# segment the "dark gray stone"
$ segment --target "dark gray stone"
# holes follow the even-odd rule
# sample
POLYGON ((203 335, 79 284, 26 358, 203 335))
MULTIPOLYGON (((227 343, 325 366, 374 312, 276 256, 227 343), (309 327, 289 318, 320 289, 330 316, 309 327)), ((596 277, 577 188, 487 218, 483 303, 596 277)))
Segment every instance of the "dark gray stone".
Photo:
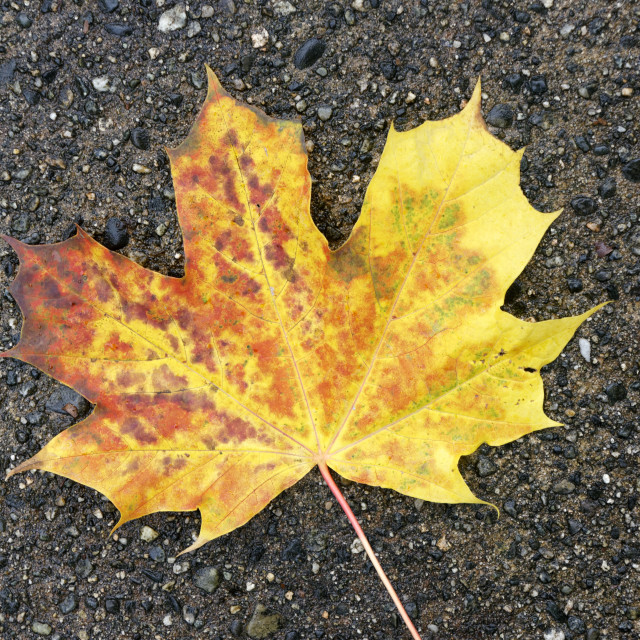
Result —
POLYGON ((16 17, 16 22, 21 28, 26 29, 32 26, 33 22, 31 18, 24 12, 19 12, 16 17))
POLYGON ((624 177, 631 181, 636 182, 640 182, 640 158, 635 158, 624 164, 622 168, 622 173, 624 177))
POLYGON ((509 104, 502 103, 494 106, 490 111, 486 119, 489 125, 504 129, 510 127, 513 121, 513 111, 509 104))
POLYGON ((480 456, 476 466, 478 475, 481 477, 487 477, 495 473, 497 469, 496 465, 488 458, 485 456, 480 456))
POLYGON ((213 567, 204 567, 198 570, 194 581, 197 586, 208 593, 213 593, 220 583, 220 575, 217 569, 213 567))
POLYGON ((311 38, 304 43, 296 52, 293 59, 295 67, 301 70, 312 66, 323 54, 326 48, 326 44, 322 40, 315 38, 311 38))
POLYGON ((603 199, 607 199, 612 197, 616 194, 617 186, 615 179, 610 177, 605 179, 603 183, 598 187, 598 193, 603 199))
POLYGON ((101 10, 106 13, 111 13, 116 10, 119 6, 119 0, 98 0, 98 5, 101 10))
POLYGON ((72 592, 65 597, 59 605, 59 609, 64 616, 74 611, 77 607, 77 603, 75 595, 72 592))
POLYGON ((531 77, 529 85, 530 85, 530 90, 533 95, 542 95, 548 91, 548 88, 546 78, 544 75, 536 75, 531 77))
POLYGON ((109 33, 116 36, 121 37, 132 35, 134 31, 133 27, 131 25, 115 23, 106 24, 104 28, 109 33))
POLYGON ((104 243, 106 247, 112 250, 118 250, 123 248, 129 243, 129 235, 125 225, 119 218, 111 217, 106 223, 104 237, 104 243))
POLYGON ((143 150, 149 149, 150 143, 150 139, 149 132, 145 129, 141 127, 135 127, 131 132, 131 136, 130 138, 133 145, 137 148, 143 150))
POLYGON ((627 396, 627 392, 626 388, 623 383, 619 382, 612 382, 604 389, 610 404, 615 404, 616 402, 624 400, 627 396))
POLYGON ((89 402, 78 393, 66 386, 62 386, 51 394, 46 402, 46 409, 64 415, 71 415, 69 408, 65 409, 68 405, 74 406, 77 411, 77 415, 81 415, 85 413, 89 410, 90 406, 89 402))
POLYGON ((17 64, 14 58, 0 65, 0 86, 1 86, 11 81, 13 78, 17 64))
POLYGON ((592 215, 597 210, 597 206, 595 201, 591 198, 587 196, 583 195, 575 196, 571 201, 571 205, 576 214, 581 215, 592 215))

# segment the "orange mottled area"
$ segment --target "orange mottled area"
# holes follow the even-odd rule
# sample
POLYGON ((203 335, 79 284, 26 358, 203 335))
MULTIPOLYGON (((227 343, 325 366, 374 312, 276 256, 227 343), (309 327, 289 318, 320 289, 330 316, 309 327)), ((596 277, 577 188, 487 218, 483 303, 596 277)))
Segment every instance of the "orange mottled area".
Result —
POLYGON ((169 153, 186 256, 185 278, 175 279, 156 274, 101 246, 82 231, 61 244, 31 247, 9 239, 22 263, 11 289, 25 316, 20 345, 4 354, 25 360, 79 391, 98 406, 89 418, 64 432, 13 471, 44 468, 101 490, 121 509, 121 523, 157 510, 200 510, 203 524, 194 548, 241 525, 320 462, 349 478, 438 502, 478 502, 458 472, 458 459, 485 442, 496 446, 554 424, 542 412, 543 390, 539 369, 555 358, 588 314, 574 318, 527 324, 501 311, 505 291, 525 265, 555 215, 535 211, 518 188, 520 155, 488 134, 480 113, 480 87, 460 115, 401 134, 392 129, 349 242, 333 253, 313 223, 309 209, 311 183, 300 123, 275 120, 229 96, 209 69, 209 94, 186 141, 169 153))

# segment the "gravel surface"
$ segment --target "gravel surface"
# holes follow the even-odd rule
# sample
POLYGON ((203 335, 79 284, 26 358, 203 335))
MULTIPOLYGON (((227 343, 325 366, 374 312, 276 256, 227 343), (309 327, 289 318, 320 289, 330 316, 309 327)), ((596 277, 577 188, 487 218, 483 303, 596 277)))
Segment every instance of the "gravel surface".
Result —
MULTIPOLYGON (((527 145, 521 176, 524 193, 543 211, 566 208, 508 294, 505 308, 521 318, 547 319, 579 313, 606 299, 613 302, 584 325, 559 359, 544 370, 547 414, 567 425, 496 449, 485 447, 460 463, 473 492, 502 508, 499 520, 489 507, 422 504, 391 491, 344 483, 343 489, 425 639, 539 638, 547 640, 640 638, 640 542, 638 538, 638 450, 640 239, 638 216, 640 173, 640 6, 633 0, 413 1, 219 0, 182 5, 158 0, 39 0, 2 2, 0 18, 0 231, 30 243, 56 242, 73 235, 76 222, 103 243, 146 266, 177 277, 183 273, 182 248, 165 151, 183 140, 206 93, 204 63, 210 64, 230 93, 278 117, 302 118, 310 154, 314 219, 334 246, 343 242, 355 220, 392 120, 401 131, 456 113, 482 75, 485 113, 494 133, 515 149, 527 145)), ((50 474, 26 473, 0 485, 0 635, 3 639, 112 640, 260 637, 337 640, 406 638, 408 634, 320 476, 315 470, 241 529, 175 560, 199 526, 198 514, 158 514, 127 524, 109 539, 118 512, 96 492, 50 474)), ((91 411, 87 402, 28 365, 9 359, 0 361, 1 461, 5 470, 32 455, 54 435, 91 411)), ((0 313, 2 349, 17 343, 22 317, 7 289, 15 274, 18 258, 4 243, 0 248, 0 313)))

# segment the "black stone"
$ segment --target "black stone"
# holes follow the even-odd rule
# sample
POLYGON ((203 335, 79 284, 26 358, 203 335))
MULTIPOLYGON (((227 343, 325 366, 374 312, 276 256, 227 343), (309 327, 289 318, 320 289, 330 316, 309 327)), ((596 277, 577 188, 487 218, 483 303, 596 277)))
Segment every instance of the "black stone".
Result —
POLYGON ((59 605, 60 612, 64 615, 68 614, 74 611, 77 607, 77 603, 75 595, 71 593, 66 596, 59 605))
POLYGON ((575 137, 575 142, 578 148, 582 151, 586 153, 590 150, 590 145, 588 141, 585 136, 579 135, 575 137))
POLYGON ((163 578, 163 574, 160 572, 154 571, 146 568, 142 568, 140 572, 153 582, 158 583, 162 582, 163 578))
POLYGON ((172 594, 168 594, 167 596, 167 600, 171 609, 176 613, 180 613, 182 609, 182 606, 178 599, 173 595, 172 594))
POLYGON ((591 35, 599 35, 605 28, 607 23, 603 17, 597 17, 589 22, 588 29, 591 35))
POLYGON ((582 526, 580 522, 574 519, 569 519, 567 523, 568 529, 569 532, 572 536, 578 533, 582 528, 582 526))
POLYGON ((595 201, 591 198, 587 196, 581 195, 577 196, 571 200, 571 205, 576 214, 581 215, 589 215, 593 214, 597 210, 597 206, 595 201))
POLYGON ((52 393, 47 400, 45 406, 47 410, 64 415, 69 415, 68 411, 63 408, 68 405, 74 406, 77 409, 79 416, 87 412, 90 406, 87 400, 79 394, 68 387, 62 385, 60 388, 52 393))
POLYGON ((20 601, 19 597, 6 587, 0 590, 0 610, 9 615, 13 615, 17 613, 20 607, 20 601))
POLYGON ((487 477, 493 474, 497 471, 497 467, 490 459, 485 456, 480 456, 477 463, 477 472, 480 477, 487 477))
POLYGON ((54 81, 58 71, 57 67, 53 67, 44 71, 42 74, 42 79, 48 84, 49 84, 54 81))
POLYGON ((295 67, 301 70, 312 66, 323 54, 326 48, 326 44, 322 40, 315 38, 311 38, 304 43, 296 52, 293 59, 295 67))
POLYGON ((83 578, 87 578, 93 571, 93 566, 89 560, 85 558, 81 558, 76 562, 75 567, 75 571, 78 577, 83 578))
POLYGON ((162 213, 166 210, 165 206, 165 202, 163 198, 159 196, 149 198, 147 205, 148 211, 155 213, 162 213))
POLYGON ((302 546, 301 540, 299 538, 295 538, 290 541, 282 552, 281 556, 283 560, 288 561, 295 561, 299 560, 303 557, 304 553, 302 546))
POLYGON ((98 115, 99 111, 97 104, 92 100, 88 100, 85 105, 84 109, 87 114, 90 115, 98 115))
POLYGON ((96 610, 98 606, 98 601, 95 597, 89 596, 85 597, 85 602, 88 608, 92 610, 96 610))
POLYGON ((98 5, 101 10, 106 13, 111 13, 116 10, 119 6, 119 0, 98 0, 98 5))
POLYGON ((395 78, 397 70, 396 64, 392 61, 384 61, 380 63, 380 69, 382 73, 386 80, 391 81, 395 78))
POLYGON ((248 73, 251 69, 256 59, 255 54, 244 55, 241 59, 241 69, 244 74, 248 73))
POLYGON ((74 79, 74 83, 82 98, 86 98, 89 94, 91 90, 89 83, 83 78, 77 75, 74 79))
POLYGON ((490 111, 486 119, 487 123, 493 126, 504 129, 510 127, 513 121, 513 116, 514 116, 512 108, 507 104, 502 103, 494 106, 490 111))
POLYGON ((123 248, 129 243, 129 236, 126 227, 122 221, 116 217, 112 217, 106 223, 104 235, 104 243, 106 247, 112 250, 118 250, 123 248))
POLYGON ((16 20, 17 24, 22 28, 25 29, 29 28, 33 23, 32 19, 24 12, 17 13, 16 20))
POLYGON ((38 411, 28 413, 26 417, 28 424, 35 426, 40 426, 43 424, 45 416, 42 412, 38 411))
POLYGON ((515 93, 519 92, 520 89, 523 84, 524 80, 523 76, 518 73, 513 73, 505 76, 504 80, 504 84, 507 86, 515 93))
POLYGON ((610 149, 608 145, 604 143, 599 143, 594 146, 594 154, 597 156, 602 156, 606 155, 610 153, 610 149))
POLYGON ((232 621, 229 629, 231 634, 235 637, 240 637, 243 633, 243 626, 241 621, 237 619, 232 621))
POLYGON ((147 130, 141 127, 135 127, 131 132, 130 139, 134 146, 139 149, 144 150, 149 149, 150 143, 150 138, 149 134, 147 130))
POLYGON ((600 282, 605 282, 609 280, 612 276, 612 272, 611 271, 602 269, 603 270, 598 270, 595 274, 595 278, 600 282))
POLYGON ((636 182, 640 182, 640 157, 631 160, 622 166, 622 173, 624 177, 631 181, 636 182))
POLYGON ((13 59, 0 65, 0 86, 1 86, 12 80, 14 75, 17 64, 15 60, 13 59))
POLYGON ((547 92, 548 88, 546 79, 544 75, 537 75, 531 77, 529 84, 531 93, 534 95, 541 95, 547 92))
POLYGON ((600 196, 604 199, 610 198, 614 196, 616 192, 617 186, 615 179, 610 177, 605 179, 603 183, 598 187, 598 192, 600 196))
POLYGON ((121 37, 128 36, 133 33, 133 26, 129 25, 114 23, 106 24, 104 28, 109 33, 116 36, 121 37))
POLYGON ((547 603, 547 611, 553 618, 557 622, 562 623, 566 622, 567 618, 566 614, 563 611, 554 601, 550 600, 547 603))
POLYGON ((623 383, 619 382, 615 382, 610 384, 605 388, 605 392, 608 398, 610 404, 615 404, 616 402, 624 400, 627 396, 627 392, 625 387, 623 383))
POLYGON ((34 106, 38 104, 41 96, 39 92, 29 89, 23 89, 23 95, 26 101, 30 106, 34 106))
POLYGON ((506 499, 503 505, 504 511, 513 518, 517 518, 518 514, 515 505, 515 501, 512 499, 506 499))
POLYGON ((584 623, 582 619, 576 616, 569 616, 567 620, 567 625, 570 631, 580 634, 584 633, 586 628, 584 623))
POLYGON ((120 609, 120 603, 118 599, 113 597, 107 597, 105 601, 105 608, 108 614, 114 614, 114 615, 118 613, 120 609))
MULTIPOLYGON (((166 555, 162 547, 158 546, 153 546, 149 551, 149 555, 152 560, 156 562, 164 562, 166 555)), ((150 579, 154 579, 148 574, 144 572, 149 570, 142 570, 150 579)), ((155 575, 157 572, 150 572, 155 575)))
POLYGON ((405 609, 411 619, 414 620, 418 618, 418 607, 415 601, 410 601, 405 604, 405 609))

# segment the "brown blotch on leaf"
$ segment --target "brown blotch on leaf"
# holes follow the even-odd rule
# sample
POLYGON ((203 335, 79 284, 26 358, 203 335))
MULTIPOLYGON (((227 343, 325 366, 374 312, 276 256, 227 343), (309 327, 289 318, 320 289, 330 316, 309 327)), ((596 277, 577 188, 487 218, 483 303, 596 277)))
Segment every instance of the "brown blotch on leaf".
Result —
POLYGON ((128 435, 135 439, 138 442, 142 444, 153 444, 157 442, 157 434, 153 431, 147 429, 144 424, 134 417, 128 417, 123 420, 121 424, 121 430, 124 435, 128 435))

